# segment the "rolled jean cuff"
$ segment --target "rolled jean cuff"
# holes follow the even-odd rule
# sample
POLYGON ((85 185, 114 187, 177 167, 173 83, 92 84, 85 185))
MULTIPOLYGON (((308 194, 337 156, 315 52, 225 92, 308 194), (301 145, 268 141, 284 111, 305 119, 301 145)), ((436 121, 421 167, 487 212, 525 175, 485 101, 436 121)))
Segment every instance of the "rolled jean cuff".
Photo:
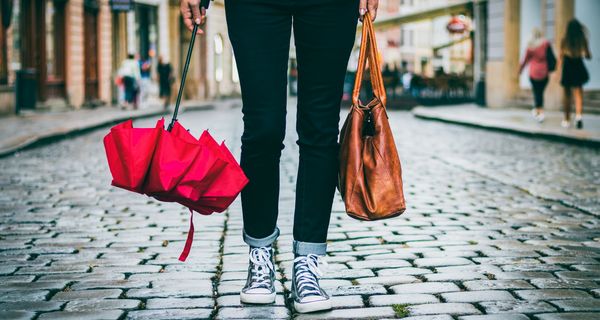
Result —
POLYGON ((293 240, 293 253, 297 256, 305 256, 309 254, 313 254, 317 255, 322 256, 326 255, 327 245, 326 243, 318 243, 304 242, 293 240))
POLYGON ((244 229, 243 234, 243 239, 245 243, 252 247, 264 247, 272 245, 272 244, 278 237, 280 233, 279 229, 276 227, 273 233, 270 235, 264 238, 254 238, 248 235, 244 229))

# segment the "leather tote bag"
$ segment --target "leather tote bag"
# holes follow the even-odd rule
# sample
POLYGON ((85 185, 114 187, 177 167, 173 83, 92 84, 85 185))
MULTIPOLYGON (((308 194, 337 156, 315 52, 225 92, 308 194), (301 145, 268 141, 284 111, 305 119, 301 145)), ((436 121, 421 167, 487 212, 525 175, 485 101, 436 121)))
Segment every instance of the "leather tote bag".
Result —
POLYGON ((376 220, 394 217, 399 215, 405 211, 401 166, 398 154, 386 112, 386 94, 380 68, 380 59, 378 53, 373 25, 367 13, 364 18, 358 66, 353 91, 351 108, 340 133, 340 163, 338 187, 345 203, 346 211, 350 217, 363 220, 376 220), (373 98, 367 105, 363 105, 359 99, 363 75, 368 61, 369 67, 370 80, 373 91, 373 98))

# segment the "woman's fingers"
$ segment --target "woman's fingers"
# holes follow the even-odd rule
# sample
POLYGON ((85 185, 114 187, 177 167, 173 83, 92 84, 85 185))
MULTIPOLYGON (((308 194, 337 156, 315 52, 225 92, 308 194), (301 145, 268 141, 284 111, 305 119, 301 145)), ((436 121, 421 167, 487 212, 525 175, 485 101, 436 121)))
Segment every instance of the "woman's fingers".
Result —
POLYGON ((374 21, 377 15, 378 4, 379 0, 368 0, 367 7, 368 12, 370 13, 371 19, 373 21, 374 21))
MULTIPOLYGON (((199 25, 204 23, 206 12, 205 8, 200 9, 200 0, 180 0, 180 10, 183 20, 184 24, 188 30, 193 31, 195 23, 199 25)), ((203 32, 199 27, 197 34, 202 34, 203 32)))
POLYGON ((360 21, 363 21, 363 16, 366 14, 367 10, 367 0, 360 0, 359 7, 359 17, 360 21))

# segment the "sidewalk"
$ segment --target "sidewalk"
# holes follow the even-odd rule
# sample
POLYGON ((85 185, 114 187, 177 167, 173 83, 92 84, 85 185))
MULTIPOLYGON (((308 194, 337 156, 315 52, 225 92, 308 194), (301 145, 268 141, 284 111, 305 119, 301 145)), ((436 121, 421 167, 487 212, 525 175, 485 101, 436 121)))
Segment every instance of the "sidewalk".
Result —
POLYGON ((584 130, 578 130, 573 128, 567 129, 561 127, 560 123, 562 119, 562 112, 554 111, 546 112, 546 120, 541 124, 533 119, 529 110, 519 109, 500 109, 482 108, 472 104, 466 104, 462 105, 437 107, 416 107, 412 112, 416 117, 421 118, 478 127, 488 129, 504 131, 519 134, 593 146, 600 146, 600 115, 585 115, 583 120, 584 126, 584 130))
MULTIPOLYGON (((0 158, 36 144, 40 144, 89 130, 113 124, 130 119, 134 119, 164 115, 170 119, 170 113, 174 110, 165 111, 161 104, 152 104, 145 108, 137 110, 125 110, 112 106, 89 109, 73 110, 62 112, 33 113, 15 116, 0 117, 0 158)), ((216 104, 228 104, 233 100, 224 100, 222 101, 189 101, 182 103, 182 110, 201 110, 215 108, 216 104)))

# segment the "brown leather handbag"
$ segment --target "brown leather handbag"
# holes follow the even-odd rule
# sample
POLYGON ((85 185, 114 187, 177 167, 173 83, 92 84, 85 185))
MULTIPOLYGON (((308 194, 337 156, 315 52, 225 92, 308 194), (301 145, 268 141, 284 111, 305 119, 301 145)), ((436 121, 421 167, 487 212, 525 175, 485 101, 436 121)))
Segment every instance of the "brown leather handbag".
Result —
POLYGON ((403 193, 401 166, 394 140, 389 124, 385 106, 386 102, 386 95, 380 68, 380 59, 378 54, 373 25, 367 13, 364 18, 359 59, 352 99, 352 106, 349 114, 342 128, 340 136, 340 160, 339 183, 338 187, 344 200, 347 214, 354 218, 364 220, 375 220, 396 217, 405 211, 405 201, 403 193), (372 85, 374 98, 366 105, 362 105, 359 98, 363 74, 368 60, 369 65, 370 79, 372 85))

